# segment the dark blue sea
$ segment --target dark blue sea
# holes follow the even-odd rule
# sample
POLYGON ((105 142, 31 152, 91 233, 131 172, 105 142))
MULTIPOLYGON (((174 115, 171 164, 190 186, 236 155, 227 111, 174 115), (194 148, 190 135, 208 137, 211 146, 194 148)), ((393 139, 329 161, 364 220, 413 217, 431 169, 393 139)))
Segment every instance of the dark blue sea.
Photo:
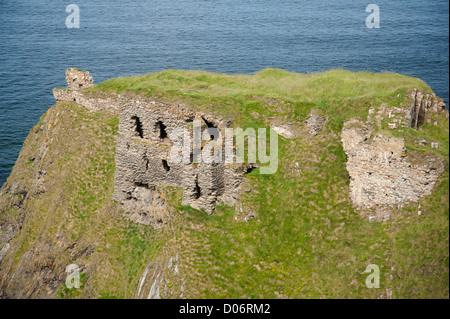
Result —
POLYGON ((358 0, 308 1, 286 0, 152 0, 148 1, 38 0, 0 0, 0 186, 4 183, 16 160, 23 142, 31 128, 54 102, 52 88, 65 86, 65 68, 76 67, 91 71, 96 83, 118 76, 150 73, 170 68, 179 69, 198 69, 216 72, 251 74, 269 67, 304 73, 317 72, 341 67, 353 71, 392 71, 421 78, 448 104, 449 86, 449 0, 380 0, 362 1, 358 0), (365 10, 370 2, 378 5, 380 12, 380 28, 367 29, 365 21, 368 14, 365 10), (66 7, 75 3, 80 9, 80 28, 66 28, 66 7))

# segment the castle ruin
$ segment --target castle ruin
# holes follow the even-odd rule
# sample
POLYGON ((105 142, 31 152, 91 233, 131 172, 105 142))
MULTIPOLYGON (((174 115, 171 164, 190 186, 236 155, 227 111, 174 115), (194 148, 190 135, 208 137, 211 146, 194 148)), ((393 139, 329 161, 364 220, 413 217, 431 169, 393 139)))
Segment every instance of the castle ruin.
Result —
MULTIPOLYGON (((240 187, 247 167, 242 164, 216 163, 173 162, 169 154, 174 142, 170 137, 179 128, 191 129, 194 121, 200 121, 202 132, 211 127, 221 131, 230 126, 230 122, 217 116, 196 111, 182 104, 156 102, 143 98, 97 92, 94 96, 80 90, 93 86, 93 80, 88 71, 69 69, 65 72, 69 89, 54 89, 53 94, 58 101, 75 102, 91 110, 106 110, 119 114, 119 131, 117 139, 115 186, 113 198, 121 204, 125 211, 131 212, 131 220, 159 227, 170 218, 170 210, 161 186, 181 187, 183 191, 182 203, 211 214, 219 202, 231 206, 235 205, 239 197, 240 187)), ((448 118, 448 113, 444 103, 433 94, 412 90, 410 107, 388 107, 384 103, 378 109, 371 108, 366 122, 360 119, 351 119, 345 123, 341 135, 344 150, 348 156, 346 166, 350 176, 350 198, 356 207, 378 209, 409 202, 416 202, 423 196, 430 194, 445 166, 444 161, 432 152, 406 154, 404 139, 379 134, 373 135, 376 125, 381 129, 383 121, 388 121, 388 129, 400 131, 409 127, 418 128, 425 123, 436 125, 441 112, 448 118)), ((313 119, 309 117, 306 122, 311 132, 314 136, 323 124, 324 118, 313 119)), ((219 133, 218 139, 202 141, 202 146, 217 141, 222 142, 223 136, 219 133)), ((439 148, 436 142, 431 142, 432 147, 439 148)))
MULTIPOLYGON (((234 205, 238 199, 239 188, 246 170, 245 165, 224 163, 189 162, 174 163, 169 155, 174 141, 170 138, 175 130, 180 128, 191 129, 195 119, 200 122, 202 132, 209 128, 216 128, 220 136, 214 140, 222 142, 224 138, 220 132, 231 124, 229 121, 212 115, 194 111, 183 104, 168 104, 135 97, 131 98, 121 95, 114 97, 94 98, 84 94, 77 89, 72 90, 55 89, 54 93, 56 100, 76 102, 92 110, 108 110, 119 114, 119 129, 117 141, 115 187, 113 199, 121 203, 125 211, 132 212, 131 219, 144 224, 150 224, 157 227, 165 223, 171 214, 163 193, 157 187, 162 186, 183 187, 182 203, 210 214, 214 211, 216 205, 222 202, 230 206, 234 205)), ((69 69, 66 73, 69 87, 73 89, 73 83, 77 83, 78 88, 85 88, 90 85, 92 77, 84 76, 86 83, 82 83, 78 70, 69 69), (77 76, 76 81, 70 76, 77 76)), ((215 141, 202 141, 202 146, 215 141)))

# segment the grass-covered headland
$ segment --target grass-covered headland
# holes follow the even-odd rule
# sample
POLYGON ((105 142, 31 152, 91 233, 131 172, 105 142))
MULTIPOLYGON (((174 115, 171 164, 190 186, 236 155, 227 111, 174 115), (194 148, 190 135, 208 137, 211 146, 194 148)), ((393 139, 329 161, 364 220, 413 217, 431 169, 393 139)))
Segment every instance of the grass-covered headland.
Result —
POLYGON ((294 139, 279 138, 279 168, 274 175, 260 175, 256 169, 245 177, 240 207, 219 206, 211 216, 181 204, 181 190, 174 187, 162 190, 174 208, 172 221, 159 230, 128 221, 111 198, 114 185, 116 140, 118 127, 117 116, 104 112, 91 112, 76 104, 56 103, 31 130, 12 172, 0 194, 0 222, 2 234, 7 225, 20 225, 0 265, 0 294, 9 297, 103 298, 135 298, 140 279, 149 263, 161 263, 178 253, 179 281, 168 282, 166 287, 179 289, 167 297, 180 297, 179 282, 183 283, 183 297, 192 298, 378 298, 391 292, 394 298, 449 298, 449 237, 448 120, 443 119, 437 127, 426 123, 421 130, 389 131, 392 135, 404 137, 407 147, 416 151, 432 151, 446 160, 447 167, 431 195, 396 210, 394 218, 385 222, 369 222, 361 217, 349 200, 349 177, 345 166, 346 156, 341 145, 340 134, 344 120, 354 117, 366 118, 370 107, 381 105, 408 107, 410 102, 408 94, 414 88, 432 92, 422 80, 391 73, 377 74, 336 70, 315 74, 299 74, 273 69, 267 69, 253 75, 227 75, 196 71, 168 70, 163 72, 108 80, 86 91, 137 94, 168 102, 181 103, 231 119, 238 127, 267 127, 272 119, 277 118, 302 125, 312 109, 316 109, 328 119, 322 131, 315 138, 306 133, 294 139), (82 287, 76 291, 66 290, 64 268, 71 263, 80 265, 84 273, 82 287), (365 268, 370 264, 379 265, 381 277, 379 289, 367 289, 365 268), (440 143, 439 149, 414 143, 420 138, 440 143), (250 211, 257 217, 246 222, 242 218, 250 211))

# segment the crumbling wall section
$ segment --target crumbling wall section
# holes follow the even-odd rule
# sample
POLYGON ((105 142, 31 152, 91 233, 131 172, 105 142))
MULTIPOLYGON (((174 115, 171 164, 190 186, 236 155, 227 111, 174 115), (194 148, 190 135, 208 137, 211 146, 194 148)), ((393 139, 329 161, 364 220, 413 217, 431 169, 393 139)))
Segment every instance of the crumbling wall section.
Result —
MULTIPOLYGON (((213 212, 216 205, 222 201, 230 205, 234 204, 238 197, 239 186, 244 175, 242 165, 235 166, 226 164, 223 160, 219 163, 194 162, 192 157, 188 163, 173 161, 170 152, 175 141, 171 140, 176 129, 188 129, 195 119, 208 118, 208 123, 214 123, 220 131, 228 122, 210 115, 201 114, 181 105, 168 104, 152 101, 134 101, 121 106, 119 118, 119 133, 117 145, 115 188, 113 198, 121 203, 125 210, 134 212, 136 220, 144 224, 161 225, 170 218, 170 211, 165 202, 161 198, 155 199, 158 186, 175 186, 180 187, 184 189, 182 203, 204 211, 209 214, 213 212), (226 182, 231 177, 231 185, 226 182)), ((216 141, 202 141, 203 147, 208 143, 221 143, 223 138, 222 133, 216 141)), ((203 123, 202 128, 206 130, 207 124, 203 123)))
POLYGON ((360 119, 354 118, 344 123, 341 136, 344 150, 348 156, 346 166, 350 176, 350 196, 352 201, 356 206, 368 208, 376 208, 410 202, 416 202, 423 196, 430 194, 439 176, 445 168, 445 161, 432 152, 420 153, 406 152, 403 138, 389 137, 377 133, 373 138, 370 128, 360 119))
MULTIPOLYGON (((174 130, 182 128, 192 130, 194 120, 200 120, 202 132, 209 127, 215 127, 221 132, 231 125, 230 121, 213 115, 195 111, 183 104, 157 102, 140 96, 129 96, 122 94, 91 92, 82 89, 93 87, 93 79, 88 72, 75 69, 67 69, 66 74, 68 89, 54 88, 53 93, 56 101, 74 102, 94 111, 109 111, 119 115, 119 130, 117 139, 115 185, 113 199, 119 202, 125 210, 131 213, 130 218, 136 222, 160 227, 170 218, 171 208, 168 204, 163 190, 164 186, 183 187, 182 204, 191 206, 211 214, 219 202, 232 206, 238 201, 240 185, 245 173, 243 164, 226 164, 223 157, 221 163, 193 163, 192 159, 187 163, 173 163, 170 152, 174 142, 171 137, 174 130)), ((202 141, 202 147, 209 143, 223 143, 224 136, 222 132, 215 141, 202 141)))
POLYGON ((53 88, 53 94, 56 100, 60 102, 74 102, 85 107, 90 110, 95 111, 107 111, 118 114, 120 110, 121 105, 123 105, 133 101, 133 99, 122 95, 106 94, 97 93, 92 95, 88 93, 81 91, 77 91, 69 89, 53 88))
POLYGON ((70 89, 75 90, 85 89, 90 88, 94 86, 94 82, 93 78, 90 73, 90 72, 82 70, 80 70, 76 68, 68 68, 65 73, 67 82, 69 90, 70 89))

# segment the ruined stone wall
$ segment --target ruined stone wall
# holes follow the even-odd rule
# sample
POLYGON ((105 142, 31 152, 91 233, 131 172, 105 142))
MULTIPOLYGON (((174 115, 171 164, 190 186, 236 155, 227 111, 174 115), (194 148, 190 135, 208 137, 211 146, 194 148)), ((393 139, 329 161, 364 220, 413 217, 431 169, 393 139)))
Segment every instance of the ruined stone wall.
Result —
POLYGON ((58 101, 75 102, 93 111, 109 111, 119 114, 119 130, 117 142, 115 186, 113 198, 122 204, 123 208, 131 214, 131 219, 137 222, 157 226, 163 225, 170 215, 170 208, 167 204, 164 192, 160 186, 171 186, 180 187, 184 189, 182 203, 211 214, 218 203, 223 202, 229 205, 234 205, 238 198, 239 188, 245 173, 244 166, 240 164, 225 164, 223 158, 221 163, 192 163, 174 163, 169 155, 174 142, 170 138, 175 129, 183 128, 190 129, 194 120, 200 121, 202 132, 210 126, 219 129, 219 137, 214 141, 202 141, 202 146, 211 143, 219 143, 223 146, 223 130, 230 125, 229 121, 212 115, 196 112, 184 105, 162 103, 139 97, 129 97, 125 95, 106 94, 85 92, 81 89, 92 87, 93 80, 89 72, 70 69, 65 73, 69 89, 54 89, 53 94, 58 101))
POLYGON ((421 125, 426 121, 430 124, 437 125, 437 120, 436 115, 442 112, 445 112, 448 119, 448 110, 446 110, 445 103, 441 100, 436 97, 434 93, 429 94, 416 89, 411 92, 411 98, 412 100, 411 107, 407 116, 409 119, 409 126, 412 127, 417 128, 421 125))
POLYGON ((66 69, 65 75, 66 73, 67 89, 57 88, 53 88, 53 95, 57 101, 66 102, 74 102, 87 108, 94 111, 108 111, 116 113, 119 113, 121 105, 128 103, 131 100, 125 96, 110 94, 104 94, 98 93, 94 94, 90 94, 82 90, 92 88, 94 85, 94 80, 88 71, 81 71, 75 68, 66 69))
POLYGON ((74 102, 85 107, 90 110, 95 111, 107 111, 119 114, 120 106, 127 103, 132 99, 125 96, 109 94, 100 94, 102 93, 91 94, 81 91, 67 89, 53 88, 53 94, 56 100, 62 102, 74 102))
POLYGON ((70 68, 65 71, 66 76, 66 80, 68 84, 68 88, 73 90, 77 90, 90 88, 94 86, 94 81, 90 73, 87 71, 80 70, 76 68, 70 68))
MULTIPOLYGON (((347 155, 347 161, 346 166, 350 176, 350 196, 353 203, 357 207, 374 209, 379 212, 383 212, 385 208, 410 202, 416 202, 423 196, 430 194, 438 178, 445 168, 445 161, 431 151, 425 152, 407 152, 403 138, 391 137, 381 134, 374 134, 378 129, 383 129, 383 122, 387 124, 387 129, 402 132, 409 127, 418 129, 425 123, 438 126, 439 115, 444 114, 447 121, 449 113, 443 102, 432 93, 427 93, 414 89, 410 94, 410 105, 389 106, 385 103, 370 108, 366 123, 360 118, 351 119, 345 122, 341 135, 343 147, 347 155)), ((438 142, 430 141, 432 148, 439 148, 438 142)), ((426 145, 429 141, 422 140, 415 143, 426 145)))
MULTIPOLYGON (((68 89, 53 89, 54 96, 59 101, 75 102, 89 109, 97 111, 105 110, 119 114, 119 132, 117 143, 115 189, 113 198, 122 204, 125 210, 132 213, 131 218, 138 222, 158 226, 165 222, 170 215, 170 210, 160 186, 174 186, 183 188, 183 203, 211 214, 218 203, 223 202, 228 205, 234 205, 238 199, 239 190, 246 169, 242 164, 208 163, 174 163, 169 155, 173 142, 170 138, 172 132, 178 128, 190 128, 194 120, 202 121, 202 130, 212 125, 222 131, 231 124, 225 119, 195 111, 183 105, 162 103, 138 97, 101 93, 94 94, 81 90, 93 86, 93 79, 88 72, 71 69, 66 72, 68 89)), ((359 119, 351 119, 344 124, 342 135, 343 146, 348 158, 347 167, 350 177, 350 196, 356 206, 370 208, 390 206, 402 203, 418 201, 420 197, 430 194, 435 183, 444 168, 444 161, 432 153, 407 153, 402 139, 378 134, 372 137, 373 130, 382 127, 382 121, 387 119, 389 128, 400 130, 409 126, 416 128, 426 122, 436 124, 437 115, 443 112, 449 117, 444 103, 433 94, 428 94, 414 89, 411 94, 411 106, 407 106, 390 107, 383 103, 379 108, 370 108, 367 123, 359 119)), ((316 135, 321 129, 326 119, 312 112, 306 121, 311 134, 316 135)), ((273 127, 282 135, 292 139, 295 135, 287 124, 273 127)), ((224 142, 221 134, 216 142, 224 142)), ((215 141, 203 141, 202 145, 215 141)))
POLYGON ((403 138, 389 137, 378 134, 371 138, 372 132, 368 126, 360 119, 355 118, 345 122, 341 135, 344 149, 347 155, 347 162, 346 166, 350 176, 350 195, 353 202, 356 206, 368 208, 377 208, 411 202, 417 202, 422 196, 430 194, 439 176, 445 168, 444 160, 436 156, 433 152, 419 153, 406 152, 403 138))
MULTIPOLYGON (((174 141, 170 139, 173 130, 180 128, 187 128, 196 119, 201 120, 207 117, 208 122, 215 124, 217 128, 223 129, 224 121, 196 112, 181 105, 164 104, 153 101, 147 102, 137 101, 122 106, 120 110, 116 165, 115 190, 113 198, 122 203, 126 210, 134 212, 136 221, 148 224, 160 225, 170 216, 164 201, 156 190, 158 186, 176 186, 184 188, 183 199, 183 204, 212 213, 216 205, 222 201, 230 205, 234 204, 237 199, 238 190, 244 174, 243 165, 236 166, 220 163, 173 163, 170 153, 174 141)), ((208 128, 204 123, 203 128, 208 128)))
POLYGON ((386 103, 380 105, 376 111, 373 107, 369 110, 369 121, 374 120, 376 125, 380 128, 382 119, 388 120, 388 128, 392 130, 397 130, 401 131, 407 127, 418 128, 425 123, 436 125, 438 124, 438 114, 445 114, 448 120, 449 113, 444 102, 432 93, 426 93, 419 90, 415 89, 410 92, 410 106, 394 106, 388 107, 386 103))

